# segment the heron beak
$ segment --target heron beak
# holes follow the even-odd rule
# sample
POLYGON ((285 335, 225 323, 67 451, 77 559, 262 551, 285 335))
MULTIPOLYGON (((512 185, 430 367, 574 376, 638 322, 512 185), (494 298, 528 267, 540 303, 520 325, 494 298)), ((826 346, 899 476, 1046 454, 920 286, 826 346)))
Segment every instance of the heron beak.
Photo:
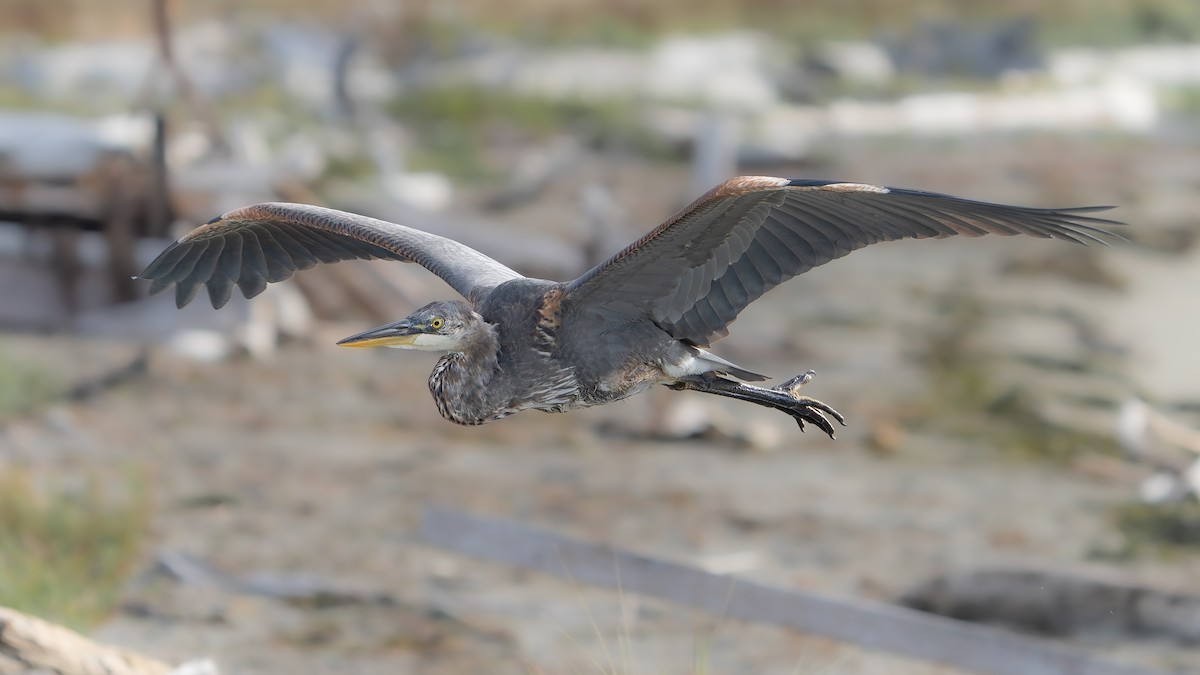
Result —
POLYGON ((410 346, 422 332, 421 327, 412 325, 406 321, 400 321, 363 332, 340 340, 335 344, 345 347, 387 347, 410 346))

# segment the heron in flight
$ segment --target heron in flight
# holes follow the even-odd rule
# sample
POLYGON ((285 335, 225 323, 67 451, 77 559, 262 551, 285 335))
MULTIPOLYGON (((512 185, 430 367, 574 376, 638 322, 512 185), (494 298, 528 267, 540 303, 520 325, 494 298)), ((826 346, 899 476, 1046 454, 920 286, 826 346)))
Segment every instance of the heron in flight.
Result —
POLYGON ((383 259, 418 263, 441 278, 466 300, 438 300, 395 322, 338 341, 346 347, 378 346, 443 352, 427 382, 441 416, 460 425, 479 425, 528 409, 558 412, 624 399, 658 384, 738 399, 788 413, 803 430, 807 421, 833 437, 831 418, 844 425, 844 417, 826 403, 798 394, 812 370, 770 388, 747 383, 768 379, 708 351, 745 307, 770 289, 799 274, 873 243, 910 238, 1020 234, 1085 243, 1102 242, 1112 221, 1087 215, 1110 207, 1040 209, 981 202, 935 193, 854 183, 768 177, 738 177, 721 184, 618 253, 570 282, 528 278, 460 242, 389 222, 320 207, 268 202, 233 210, 188 233, 160 254, 140 276, 152 280, 151 294, 175 285, 176 305, 183 307, 205 286, 214 309, 228 302, 235 284, 248 299, 304 268, 351 259, 383 259))

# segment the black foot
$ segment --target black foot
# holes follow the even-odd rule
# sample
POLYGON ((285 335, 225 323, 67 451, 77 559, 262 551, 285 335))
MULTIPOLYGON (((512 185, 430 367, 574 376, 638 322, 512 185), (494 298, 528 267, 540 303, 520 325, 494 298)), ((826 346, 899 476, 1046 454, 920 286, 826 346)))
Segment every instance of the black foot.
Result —
POLYGON ((712 375, 699 376, 688 378, 670 386, 675 389, 690 389, 739 399, 785 412, 795 419, 801 430, 805 430, 805 422, 811 423, 835 439, 835 429, 826 414, 845 427, 844 417, 832 407, 818 400, 799 394, 799 390, 813 378, 815 372, 810 370, 770 389, 754 386, 712 375))
POLYGON ((836 437, 832 423, 825 416, 826 414, 834 418, 840 425, 845 426, 845 419, 837 410, 819 400, 799 394, 799 390, 815 377, 815 371, 809 370, 803 374, 792 378, 779 385, 773 387, 769 390, 786 396, 791 400, 778 405, 771 406, 790 414, 796 421, 803 432, 805 420, 813 424, 829 435, 831 439, 836 437))

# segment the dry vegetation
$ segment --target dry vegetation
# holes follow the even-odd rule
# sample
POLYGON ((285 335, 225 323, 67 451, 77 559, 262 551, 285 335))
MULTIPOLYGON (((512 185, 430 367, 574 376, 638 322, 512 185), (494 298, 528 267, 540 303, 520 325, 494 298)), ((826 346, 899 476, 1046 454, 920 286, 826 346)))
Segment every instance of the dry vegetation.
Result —
MULTIPOLYGON (((416 28, 427 34, 431 25, 444 27, 453 36, 452 26, 473 26, 542 43, 646 44, 651 37, 667 33, 725 30, 737 25, 761 28, 793 41, 870 36, 882 32, 904 32, 918 19, 956 18, 975 21, 1031 16, 1044 20, 1043 34, 1052 44, 1126 44, 1147 40, 1188 40, 1200 37, 1200 6, 1190 0, 1071 0, 1049 3, 1036 0, 1015 0, 999 3, 977 0, 924 0, 902 3, 885 0, 814 0, 799 4, 790 0, 752 0, 744 3, 725 0, 516 0, 502 4, 486 0, 417 0, 383 13, 392 17, 390 21, 371 23, 374 29, 409 34, 416 28)), ((0 32, 30 32, 57 40, 138 35, 150 31, 145 0, 117 0, 101 3, 84 0, 62 0, 52 3, 35 0, 0 0, 0 32)), ((367 15, 345 10, 345 3, 328 0, 171 0, 182 19, 215 18, 243 20, 255 17, 344 21, 353 26, 367 15)))
POLYGON ((52 399, 58 389, 49 374, 44 370, 9 357, 0 348, 0 424, 8 417, 30 412, 46 402, 52 399))
MULTIPOLYGON (((241 672, 288 672, 303 663, 312 672, 483 672, 523 672, 518 660, 533 657, 542 672, 595 672, 581 654, 619 633, 624 617, 599 616, 595 630, 569 592, 538 577, 454 559, 423 547, 411 528, 420 506, 435 502, 514 518, 679 558, 751 550, 759 559, 750 575, 883 600, 948 564, 1017 558, 1070 567, 1098 552, 1148 579, 1179 580, 1183 569, 1145 545, 1125 558, 1108 514, 1133 494, 1129 484, 1101 484, 1058 459, 1060 433, 996 405, 1006 390, 975 339, 997 318, 968 293, 942 298, 904 291, 926 264, 985 273, 984 260, 1020 258, 1004 251, 1043 252, 1063 243, 987 240, 915 244, 913 261, 882 245, 858 252, 755 304, 719 349, 735 360, 753 359, 772 368, 815 365, 822 398, 850 403, 851 425, 835 445, 788 427, 777 452, 748 452, 734 440, 659 442, 611 433, 648 412, 653 398, 569 415, 526 414, 482 429, 454 427, 436 417, 424 385, 430 362, 397 353, 351 354, 325 347, 340 334, 320 334, 314 346, 293 345, 274 359, 199 365, 163 353, 144 380, 58 413, 21 414, 0 442, 39 479, 4 491, 18 497, 5 531, 24 532, 22 545, 0 550, 9 561, 35 550, 61 561, 61 569, 34 557, 18 564, 67 579, 49 586, 39 577, 8 574, 19 586, 0 589, 0 602, 55 618, 85 559, 110 561, 86 587, 95 598, 68 620, 83 626, 107 615, 133 565, 146 570, 159 550, 189 551, 230 572, 298 571, 395 595, 397 603, 307 607, 168 584, 123 589, 119 599, 138 612, 118 612, 99 636, 161 656, 216 656, 241 672), (140 496, 70 487, 63 477, 103 472, 104 485, 130 485, 122 465, 137 465, 154 478, 151 513, 140 496), (867 451, 863 430, 888 417, 899 420, 902 438, 883 459, 867 451), (921 329, 905 332, 887 317, 900 297, 921 329), (877 348, 899 337, 927 358, 919 362, 877 348), (846 321, 825 320, 836 297, 846 321), (917 416, 894 407, 918 402, 917 416), (1038 461, 1013 461, 1013 448, 1038 461)), ((1095 200, 1121 178, 1107 171, 1083 172, 1070 185, 1042 183, 1007 169, 1036 150, 1003 140, 982 144, 846 148, 829 171, 843 176, 903 175, 935 189, 1009 191, 1049 190, 1036 200, 1095 200)), ((851 663, 873 658, 801 637, 723 623, 693 663, 688 655, 698 633, 693 618, 656 605, 643 609, 629 627, 635 672, 790 672, 814 648, 851 663)), ((623 160, 620 202, 650 203, 685 183, 686 169, 623 160)), ((56 382, 87 341, 21 339, 23 354, 41 354, 48 370, 37 377, 56 382)), ((1092 160, 1132 150, 1126 161, 1140 165, 1143 147, 1103 148, 1079 139, 1052 144, 1057 162, 1099 167, 1117 163, 1092 160)), ((1038 287, 1070 289, 1082 301, 1076 280, 1039 276, 1038 287)), ((567 205, 575 192, 562 180, 547 197, 567 205)), ((1159 530, 1177 538, 1195 531, 1167 524, 1159 530)), ((937 672, 903 664, 876 672, 937 672)))
MULTIPOLYGON (((140 560, 141 546, 150 516, 145 492, 139 487, 116 497, 93 480, 84 480, 82 485, 36 484, 29 473, 9 467, 0 467, 0 605, 79 629, 90 628, 113 612, 123 587, 140 560)), ((129 481, 130 486, 139 486, 141 481, 129 481)))
MULTIPOLYGON (((130 574, 150 560, 145 546, 196 550, 231 569, 310 569, 391 589, 432 615, 427 596, 456 601, 470 614, 503 613, 522 602, 561 610, 556 588, 489 570, 461 570, 420 548, 407 528, 421 504, 442 500, 575 528, 588 537, 657 542, 681 556, 723 547, 762 553, 762 572, 792 582, 884 597, 900 588, 913 568, 932 569, 971 549, 984 559, 1013 554, 1074 565, 1090 550, 1149 571, 1169 567, 1162 557, 1191 556, 1200 544, 1196 507, 1128 507, 1130 485, 1097 485, 1069 465, 1077 452, 1113 451, 1105 433, 1083 434, 1045 423, 1027 393, 996 376, 1003 368, 977 341, 1000 319, 969 290, 939 298, 907 298, 935 316, 906 338, 920 384, 911 386, 886 348, 887 370, 853 374, 853 347, 888 340, 900 330, 869 311, 739 324, 725 348, 734 356, 843 369, 818 381, 858 406, 850 429, 833 452, 808 435, 772 453, 744 453, 735 441, 675 445, 610 434, 650 403, 563 417, 528 415, 478 432, 445 425, 433 413, 422 384, 427 368, 412 361, 359 361, 294 345, 272 362, 232 362, 200 367, 171 357, 145 383, 86 404, 69 404, 80 447, 64 439, 46 408, 61 390, 54 372, 0 356, 0 445, 11 442, 28 471, 0 466, 0 603, 83 628, 110 615, 130 574), (902 429, 882 461, 855 432, 876 417, 902 429), (151 467, 154 495, 141 478, 112 470, 122 463, 151 467), (490 606, 470 603, 488 592, 499 594, 490 606), (871 408, 872 396, 904 404, 871 408), (24 443, 2 426, 16 420, 24 443), (502 594, 509 587, 525 596, 519 603, 502 594), (1017 489, 1052 502, 1012 497, 1017 489), (150 499, 167 506, 151 514, 150 499)), ((1047 43, 1119 44, 1200 37, 1200 4, 1193 0, 939 1, 627 0, 428 0, 403 4, 405 14, 372 23, 403 60, 417 33, 449 47, 477 29, 540 44, 646 45, 658 34, 754 26, 794 43, 906 30, 919 18, 947 16, 984 19, 1031 14, 1046 19, 1041 34, 1047 43)), ((1114 201, 1134 207, 1119 215, 1153 231, 1149 207, 1164 188, 1148 167, 1193 166, 1195 149, 1122 138, 1034 138, 911 143, 903 139, 850 143, 821 159, 820 172, 865 181, 897 182, 1005 201, 1072 204, 1114 201)), ((462 625, 397 607, 283 609, 219 597, 210 616, 188 606, 186 592, 138 598, 155 618, 117 617, 134 642, 152 646, 151 624, 181 641, 207 631, 240 663, 255 663, 261 643, 284 647, 265 659, 275 665, 329 659, 334 673, 350 661, 403 664, 501 651, 509 661, 525 656, 509 642, 455 633, 462 625)), ((497 163, 485 150, 498 125, 537 142, 565 129, 596 146, 627 145, 637 150, 609 167, 620 203, 663 206, 685 181, 682 167, 645 168, 671 152, 637 132, 624 109, 550 102, 467 88, 432 89, 390 107, 422 140, 409 162, 460 177, 495 177, 497 163)), ((0 0, 0 35, 20 30, 56 42, 147 34, 147 0, 0 0)), ((175 1, 181 20, 296 17, 350 27, 363 17, 330 0, 175 1)), ((514 222, 574 208, 577 186, 558 186, 541 212, 511 214, 514 222)), ((1070 280, 1118 294, 1125 280, 1088 267, 1089 258, 1070 280)), ((335 178, 363 177, 375 171, 362 157, 333 158, 328 173, 335 178)), ((224 103, 243 110, 283 109, 278 91, 261 91, 254 100, 224 103)), ((708 653, 740 648, 718 637, 695 657, 695 672, 714 670, 708 653)), ((794 657, 799 637, 768 637, 761 644, 794 657)), ((1007 273, 1038 274, 1032 257, 1013 257, 1007 273)), ((833 299, 843 288, 813 276, 804 283, 833 299)), ((47 346, 51 361, 79 345, 47 346)), ((804 176, 813 166, 767 167, 804 176)), ((642 624, 664 630, 652 610, 642 624)))

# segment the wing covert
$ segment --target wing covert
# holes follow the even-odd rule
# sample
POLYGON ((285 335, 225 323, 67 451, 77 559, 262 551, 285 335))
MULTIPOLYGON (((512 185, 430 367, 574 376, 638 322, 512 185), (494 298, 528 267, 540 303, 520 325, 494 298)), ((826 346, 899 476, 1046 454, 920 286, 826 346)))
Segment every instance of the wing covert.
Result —
POLYGON ((1100 242, 1112 234, 1100 226, 1120 223, 1086 215, 1109 207, 1053 209, 1030 208, 975 201, 942 194, 853 183, 761 177, 739 177, 718 186, 641 239, 567 285, 570 307, 603 307, 607 314, 627 317, 648 316, 674 337, 703 346, 726 334, 726 328, 747 305, 772 288, 801 273, 869 245, 898 239, 1017 234, 1064 239, 1081 243, 1100 242))

